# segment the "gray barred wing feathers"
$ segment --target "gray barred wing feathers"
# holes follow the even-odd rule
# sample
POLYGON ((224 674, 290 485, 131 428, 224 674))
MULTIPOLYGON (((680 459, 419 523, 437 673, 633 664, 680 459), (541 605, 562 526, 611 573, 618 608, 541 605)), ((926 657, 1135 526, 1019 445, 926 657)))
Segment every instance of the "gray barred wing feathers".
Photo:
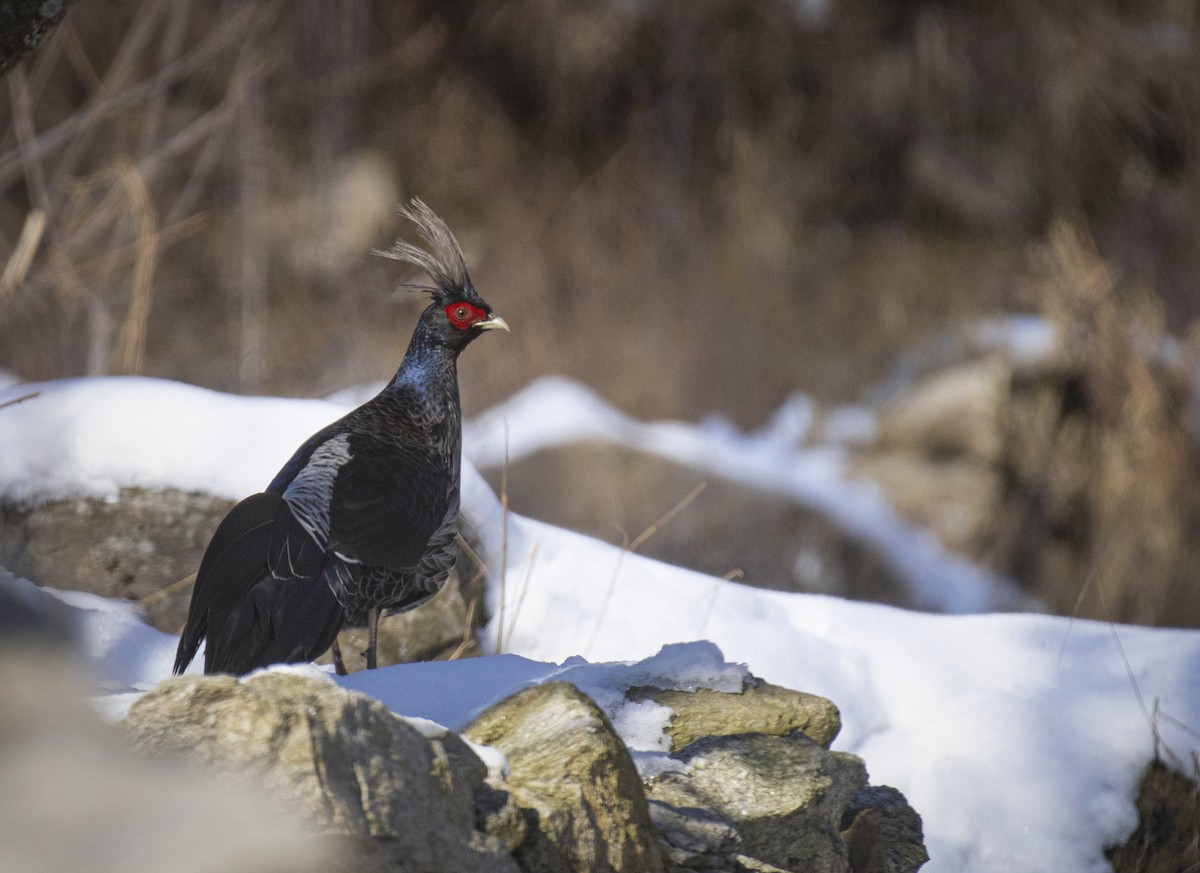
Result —
POLYGON ((282 495, 303 528, 316 542, 324 546, 329 541, 331 508, 336 480, 340 471, 352 458, 349 434, 341 433, 324 440, 315 446, 300 470, 284 489, 282 495))

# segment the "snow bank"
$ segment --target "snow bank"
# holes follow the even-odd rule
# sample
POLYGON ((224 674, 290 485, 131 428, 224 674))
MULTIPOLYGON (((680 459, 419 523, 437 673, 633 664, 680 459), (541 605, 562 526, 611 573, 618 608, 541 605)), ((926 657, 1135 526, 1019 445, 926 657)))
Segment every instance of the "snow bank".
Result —
MULTIPOLYGON (((834 746, 864 756, 874 783, 899 787, 924 818, 930 873, 1098 873, 1109 869, 1103 847, 1125 840, 1136 820, 1134 799, 1140 775, 1160 748, 1184 763, 1200 748, 1200 632, 1115 626, 1039 615, 931 615, 825 597, 758 590, 658 563, 538 522, 509 516, 506 575, 494 564, 485 648, 502 642, 505 654, 468 661, 398 666, 340 680, 381 699, 399 713, 453 726, 528 682, 567 678, 598 698, 638 754, 661 755, 661 711, 623 706, 617 692, 652 675, 682 684, 737 682, 743 665, 770 682, 827 696, 839 705, 845 727, 834 746)), ((101 378, 40 386, 41 397, 0 411, 0 491, 11 496, 61 496, 75 492, 113 496, 121 486, 200 488, 235 497, 261 487, 301 440, 343 410, 328 402, 237 398, 154 380, 101 378)), ((884 511, 871 496, 839 477, 836 452, 807 455, 789 439, 737 434, 722 425, 642 424, 595 405, 587 392, 563 383, 542 383, 471 428, 471 451, 486 459, 507 419, 510 451, 584 432, 659 450, 758 485, 781 478, 778 451, 792 451, 784 483, 868 529, 883 525, 884 511)), ((144 627, 113 604, 71 595, 85 626, 87 655, 108 689, 137 690, 167 674, 175 640, 144 627)), ((993 580, 970 566, 936 554, 911 530, 897 525, 887 537, 898 560, 905 554, 962 609, 985 607, 993 580)), ((500 554, 502 517, 496 498, 469 465, 464 471, 463 503, 492 557, 500 554)), ((113 695, 105 703, 118 713, 130 698, 113 695)))

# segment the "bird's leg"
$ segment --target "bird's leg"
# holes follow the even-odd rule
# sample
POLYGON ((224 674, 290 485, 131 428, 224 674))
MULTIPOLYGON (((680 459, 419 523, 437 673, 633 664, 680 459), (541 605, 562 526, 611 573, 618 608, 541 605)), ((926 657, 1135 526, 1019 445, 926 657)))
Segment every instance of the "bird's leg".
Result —
POLYGON ((338 640, 335 638, 332 647, 332 653, 336 674, 344 676, 348 674, 338 640))
POLYGON ((380 614, 380 608, 376 606, 369 609, 368 620, 368 643, 367 654, 367 669, 376 669, 377 665, 377 657, 376 653, 377 647, 378 623, 380 614))

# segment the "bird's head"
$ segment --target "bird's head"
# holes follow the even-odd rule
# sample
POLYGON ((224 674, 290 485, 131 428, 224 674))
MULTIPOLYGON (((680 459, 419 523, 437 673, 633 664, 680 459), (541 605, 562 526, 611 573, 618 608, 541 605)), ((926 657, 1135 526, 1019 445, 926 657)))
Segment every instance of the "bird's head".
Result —
POLYGON ((432 281, 432 285, 409 285, 405 287, 429 294, 433 300, 421 316, 422 325, 449 348, 460 350, 486 330, 496 329, 509 330, 507 323, 492 312, 491 308, 476 291, 470 279, 461 249, 456 239, 442 219, 419 198, 413 197, 409 204, 399 206, 399 212, 417 225, 418 232, 428 245, 429 251, 401 240, 387 250, 376 250, 376 254, 412 264, 424 270, 432 281))

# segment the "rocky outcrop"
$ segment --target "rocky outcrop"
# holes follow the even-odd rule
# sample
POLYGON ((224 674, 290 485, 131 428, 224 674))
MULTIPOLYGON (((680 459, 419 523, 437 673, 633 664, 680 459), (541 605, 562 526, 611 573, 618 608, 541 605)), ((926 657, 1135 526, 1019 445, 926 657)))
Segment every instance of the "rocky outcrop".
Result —
MULTIPOLYGON (((195 572, 214 529, 234 503, 227 499, 194 492, 125 488, 117 499, 79 498, 32 503, 0 502, 0 565, 42 586, 82 591, 137 602, 149 624, 168 633, 178 633, 185 621, 191 593, 190 576, 195 572)), ((482 574, 466 550, 443 591, 421 608, 381 620, 379 646, 380 664, 396 663, 476 653, 473 631, 484 622, 482 574)), ((351 671, 364 666, 365 630, 343 630, 341 648, 351 671)))
POLYGON ((486 784, 487 768, 463 740, 449 731, 429 738, 386 710, 378 701, 305 676, 272 671, 243 681, 228 676, 186 677, 165 680, 135 704, 121 726, 141 749, 158 754, 182 755, 215 771, 256 775, 276 799, 341 841, 355 860, 346 869, 420 873, 516 873, 509 849, 522 835, 501 836, 516 819, 505 797, 486 784))
POLYGON ((828 871, 840 873, 913 873, 926 859, 919 817, 894 788, 869 786, 863 761, 828 748, 841 726, 836 706, 821 698, 749 678, 741 692, 633 687, 623 697, 635 705, 649 700, 669 710, 664 728, 671 754, 641 781, 625 746, 602 711, 578 689, 561 682, 535 686, 494 705, 464 729, 465 737, 503 750, 509 764, 507 786, 526 817, 529 830, 525 843, 514 854, 523 871, 594 870, 828 871))
MULTIPOLYGON (((463 731, 468 740, 493 746, 507 757, 507 775, 485 767, 468 743, 448 731, 421 732, 391 714, 377 701, 300 673, 275 671, 245 679, 189 676, 166 680, 138 700, 121 726, 125 733, 160 762, 184 757, 210 771, 261 783, 277 804, 317 825, 316 831, 335 843, 346 870, 636 871, 827 871, 909 873, 925 859, 919 818, 896 790, 868 785, 863 761, 828 749, 841 727, 837 707, 828 700, 766 683, 742 672, 716 689, 677 684, 608 689, 599 698, 607 708, 633 707, 639 718, 662 718, 660 752, 631 754, 606 712, 573 685, 555 681, 526 689, 489 708, 463 731)), ((12 609, 0 614, 0 627, 18 631, 32 619, 12 609)), ((70 619, 42 608, 57 604, 42 596, 38 622, 62 624, 69 633, 70 619)), ((637 673, 640 682, 656 674, 637 673)))
POLYGON ((671 758, 682 766, 650 778, 645 786, 652 816, 669 859, 679 869, 738 871, 758 870, 849 871, 853 873, 913 873, 927 860, 919 816, 893 787, 868 785, 865 764, 856 756, 828 750, 841 725, 836 706, 823 698, 774 686, 751 677, 741 693, 633 688, 626 695, 635 700, 650 699, 673 710, 665 730, 671 740, 671 758))
POLYGON ((904 519, 932 531, 947 548, 974 556, 1004 485, 998 463, 1004 450, 1003 418, 1010 374, 1001 358, 994 357, 931 373, 881 406, 877 439, 853 453, 850 466, 854 474, 876 481, 885 489, 890 503, 904 519))
POLYGON ((121 726, 140 748, 160 758, 182 756, 211 770, 257 779, 277 801, 315 825, 318 832, 338 841, 347 869, 405 871, 522 871, 526 873, 649 873, 693 870, 849 873, 914 873, 926 859, 919 818, 896 789, 869 785, 863 760, 828 748, 840 726, 836 707, 828 701, 749 678, 743 691, 607 686, 601 697, 613 713, 656 703, 664 720, 664 752, 637 754, 656 761, 642 772, 605 710, 571 683, 553 681, 528 687, 486 709, 458 734, 434 728, 419 731, 371 698, 292 671, 274 671, 240 680, 225 676, 176 678, 164 681, 134 704, 121 726), (505 764, 486 767, 475 751, 483 744, 503 754, 505 764))
POLYGON ((462 733, 472 741, 497 747, 508 758, 508 786, 527 819, 530 834, 514 855, 525 873, 556 873, 569 870, 578 873, 652 873, 663 870, 662 858, 637 771, 627 749, 600 708, 571 684, 553 681, 521 691, 478 716, 462 733))

